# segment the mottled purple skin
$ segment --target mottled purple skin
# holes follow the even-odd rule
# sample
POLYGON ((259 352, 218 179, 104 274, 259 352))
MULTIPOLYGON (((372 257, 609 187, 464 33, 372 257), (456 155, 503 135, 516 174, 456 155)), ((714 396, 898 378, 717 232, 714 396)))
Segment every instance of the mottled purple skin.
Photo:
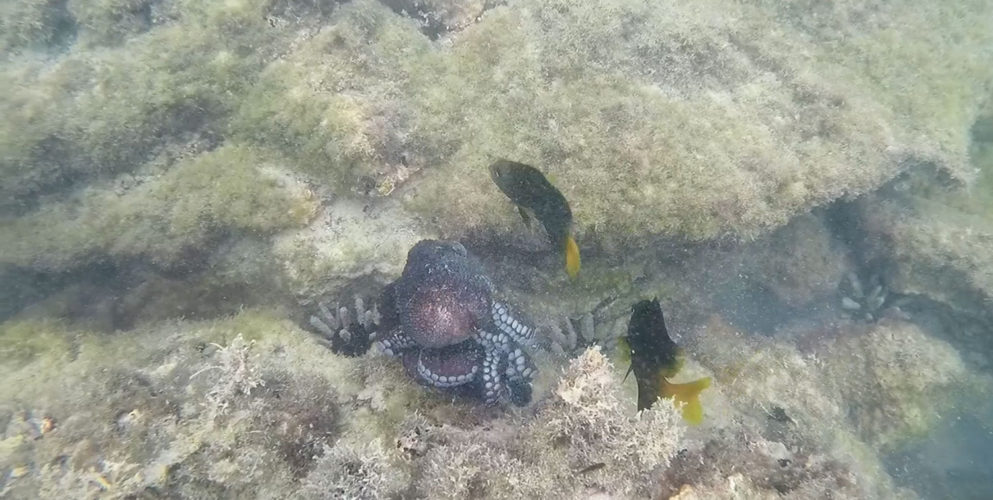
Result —
POLYGON ((426 348, 439 348, 454 345, 470 339, 478 328, 484 328, 489 324, 491 305, 491 285, 476 263, 469 259, 465 250, 461 245, 422 240, 409 251, 406 266, 400 278, 395 285, 395 299, 402 331, 420 346, 426 348))
POLYGON ((423 385, 450 390, 480 398, 491 404, 507 397, 518 406, 530 402, 532 373, 536 370, 520 346, 528 343, 534 330, 515 317, 507 305, 495 302, 492 297, 493 287, 480 266, 458 242, 427 240, 417 243, 408 253, 406 265, 400 277, 384 289, 380 299, 380 347, 388 354, 400 357, 409 376, 423 385))

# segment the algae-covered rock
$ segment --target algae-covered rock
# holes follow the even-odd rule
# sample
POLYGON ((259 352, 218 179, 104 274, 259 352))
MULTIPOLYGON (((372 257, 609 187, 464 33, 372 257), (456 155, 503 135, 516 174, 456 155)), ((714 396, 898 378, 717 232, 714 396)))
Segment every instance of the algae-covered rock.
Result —
POLYGON ((23 466, 24 474, 0 482, 0 491, 13 496, 94 498, 110 491, 119 496, 163 489, 198 496, 222 489, 267 496, 292 486, 295 478, 305 475, 326 446, 334 442, 344 425, 341 406, 347 399, 347 385, 329 382, 348 372, 350 363, 315 345, 286 322, 266 311, 247 311, 233 318, 201 323, 164 323, 117 334, 103 334, 72 329, 54 323, 18 322, 0 324, 3 387, 2 391, 3 440, 11 449, 0 456, 4 471, 23 466))
POLYGON ((0 8, 0 278, 3 282, 0 363, 0 495, 62 497, 162 494, 176 496, 439 496, 742 495, 890 497, 902 495, 882 468, 878 452, 914 441, 986 384, 951 344, 982 354, 984 343, 945 343, 950 331, 988 333, 990 295, 989 164, 988 101, 993 74, 989 3, 775 2, 655 4, 634 0, 508 2, 247 0, 243 1, 12 0, 0 8), (630 382, 597 351, 587 351, 575 334, 557 356, 535 353, 542 365, 533 407, 520 410, 478 408, 412 384, 396 365, 373 353, 350 359, 327 351, 286 319, 299 314, 278 308, 396 277, 409 247, 427 236, 462 239, 510 296, 553 327, 567 315, 618 335, 631 301, 662 295, 675 337, 689 354, 684 376, 712 373, 716 384, 702 396, 707 418, 702 427, 685 431, 667 403, 636 415, 630 382), (567 279, 492 182, 485 167, 500 156, 539 166, 570 201, 585 265, 578 280, 567 279), (853 322, 827 305, 841 276, 852 270, 878 272, 893 296, 916 299, 904 308, 913 321, 853 322), (921 189, 900 174, 923 165, 965 191, 921 189), (857 215, 849 232, 824 213, 857 215), (718 319, 701 329, 701 319, 714 312, 735 319, 735 328, 718 319))
POLYGON ((0 54, 22 51, 26 48, 42 49, 52 45, 59 46, 75 35, 75 24, 71 15, 67 12, 64 2, 55 2, 48 0, 25 0, 27 1, 6 2, 0 5, 0 54))
MULTIPOLYGON (((636 1, 609 4, 558 2, 525 7, 513 4, 488 10, 480 21, 452 36, 442 48, 408 41, 417 35, 412 24, 381 12, 374 3, 358 2, 340 10, 334 32, 317 36, 310 42, 347 51, 351 26, 361 26, 361 57, 334 64, 343 55, 332 48, 312 54, 306 45, 277 72, 301 72, 307 90, 281 83, 292 103, 312 94, 316 103, 348 99, 311 129, 321 135, 342 168, 363 167, 350 176, 377 175, 377 169, 362 164, 395 163, 405 141, 421 150, 405 158, 425 174, 408 188, 408 208, 422 214, 440 215, 439 224, 452 233, 475 227, 506 227, 512 216, 503 199, 487 184, 485 166, 496 157, 508 156, 536 164, 548 172, 571 201, 581 230, 598 228, 598 234, 669 233, 691 238, 709 238, 723 234, 752 235, 782 224, 793 214, 844 195, 868 191, 894 175, 908 158, 925 158, 964 176, 966 129, 982 98, 969 82, 989 82, 989 65, 963 64, 953 76, 933 83, 955 99, 949 104, 956 121, 943 131, 921 130, 903 124, 919 95, 932 95, 933 89, 882 97, 882 91, 900 79, 899 71, 862 67, 862 52, 872 52, 874 36, 883 43, 873 62, 903 68, 900 57, 920 59, 917 55, 891 50, 892 38, 928 48, 937 68, 956 58, 971 61, 988 57, 981 29, 950 23, 939 27, 918 10, 879 7, 893 23, 883 27, 865 26, 868 34, 835 48, 808 43, 802 23, 755 6, 671 6, 663 10, 636 1), (365 144, 355 155, 340 157, 337 148, 365 144), (400 61, 395 45, 408 40, 400 61), (362 127, 346 125, 363 115, 362 127), (368 75, 389 75, 368 81, 368 75)), ((842 35, 823 25, 820 36, 842 35)), ((939 19, 954 17, 954 12, 935 11, 939 19)))
POLYGON ((899 445, 925 435, 937 426, 939 421, 973 411, 970 401, 988 388, 990 381, 968 370, 960 353, 949 343, 930 336, 915 325, 898 321, 884 320, 862 335, 839 338, 826 344, 823 377, 837 387, 843 396, 849 420, 867 443, 879 449, 890 450, 899 445))
POLYGON ((828 436, 839 431, 855 434, 871 448, 889 450, 926 434, 942 420, 974 411, 968 402, 990 386, 990 379, 967 368, 962 356, 950 343, 930 335, 914 324, 899 320, 886 319, 874 324, 844 322, 837 325, 797 326, 793 333, 799 341, 796 346, 778 341, 749 338, 717 319, 712 319, 698 343, 698 359, 707 367, 714 367, 718 389, 732 399, 735 407, 747 413, 771 415, 780 412, 796 425, 828 436))
POLYGON ((679 450, 685 432, 678 413, 672 404, 662 403, 643 413, 632 413, 619 384, 619 374, 598 348, 591 348, 570 361, 548 398, 538 405, 536 411, 495 421, 484 427, 452 427, 419 421, 423 457, 413 459, 417 489, 423 495, 440 498, 466 498, 574 497, 600 492, 610 495, 648 495, 657 488, 654 472, 664 470, 679 450))
MULTIPOLYGON (((631 0, 489 4, 436 42, 424 33, 410 9, 364 0, 344 4, 256 1, 157 3, 118 1, 70 2, 65 11, 80 31, 75 48, 44 63, 27 57, 6 59, 0 107, 6 117, 0 137, 4 231, 16 235, 77 205, 84 195, 152 173, 168 176, 177 156, 214 155, 213 148, 246 146, 272 158, 289 173, 305 175, 320 189, 356 204, 378 205, 384 195, 399 219, 420 218, 427 234, 456 237, 521 231, 512 208, 487 179, 486 166, 499 156, 532 163, 546 172, 572 204, 580 240, 616 249, 616 242, 665 236, 692 240, 759 235, 820 204, 877 188, 910 162, 928 161, 963 179, 968 133, 991 77, 986 5, 922 4, 913 8, 867 2, 817 10, 817 22, 777 3, 669 5, 664 8, 631 0)), ((69 238, 63 223, 37 236, 52 256, 26 265, 59 272, 86 262, 74 256, 91 250, 125 257, 142 252, 102 236, 99 226, 69 238)), ((35 3, 24 0, 9 21, 53 30, 35 3)), ((376 265, 376 252, 352 252, 339 280, 376 265)), ((145 234, 145 216, 116 219, 121 234, 145 234)), ((464 18, 444 2, 428 2, 422 6, 436 15, 464 18)), ((196 254, 210 248, 209 237, 183 241, 196 254)), ((195 188, 176 205, 201 203, 195 188)), ((316 268, 308 262, 287 262, 288 268, 316 268)), ((243 227, 221 221, 217 228, 237 231, 243 227)), ((333 274, 338 264, 316 263, 333 274)), ((144 204, 137 193, 125 204, 144 204)), ((20 38, 45 41, 41 33, 20 38)), ((230 170, 236 186, 240 169, 230 170)), ((26 257, 8 259, 25 266, 26 257)))
POLYGON ((64 202, 49 204, 29 215, 0 222, 0 227, 6 236, 0 244, 3 263, 39 269, 56 270, 75 267, 105 256, 117 259, 144 257, 154 263, 167 266, 209 248, 219 236, 235 232, 262 235, 281 229, 301 225, 311 219, 317 207, 312 194, 303 186, 267 173, 262 159, 249 148, 229 146, 183 161, 162 175, 134 179, 130 187, 95 186, 64 202))
POLYGON ((751 280, 772 291, 779 300, 788 307, 800 307, 807 306, 816 301, 824 301, 836 292, 838 284, 851 266, 849 251, 833 232, 823 214, 804 214, 794 218, 786 225, 741 252, 742 268, 751 280))
POLYGON ((989 257, 993 236, 993 135, 990 131, 993 120, 987 114, 972 127, 971 163, 977 173, 975 182, 968 184, 957 183, 925 167, 918 168, 897 179, 878 194, 860 199, 854 206, 854 217, 858 225, 866 258, 882 263, 879 267, 890 289, 905 295, 903 309, 967 353, 970 361, 982 367, 990 367, 989 347, 993 341, 989 333, 993 327, 993 264, 989 257))
POLYGON ((569 368, 552 399, 534 415, 498 418, 484 409, 449 401, 414 385, 399 368, 375 355, 351 359, 335 355, 282 318, 278 311, 248 310, 235 316, 207 322, 164 322, 110 335, 73 329, 53 322, 15 321, 0 324, 3 386, 1 390, 0 468, 20 471, 0 484, 0 491, 18 496, 93 497, 108 491, 123 495, 162 492, 199 497, 222 491, 262 497, 295 491, 319 498, 335 498, 335 492, 362 496, 400 491, 410 486, 410 474, 416 470, 429 497, 460 491, 478 480, 488 482, 487 497, 505 498, 517 491, 548 492, 570 487, 571 468, 599 460, 608 461, 607 470, 584 479, 585 488, 598 484, 616 491, 647 487, 653 479, 638 472, 665 465, 676 453, 682 431, 676 409, 666 404, 641 416, 629 415, 617 396, 617 375, 600 352, 592 351, 569 368), (413 462, 397 447, 380 442, 401 438, 409 423, 432 418, 422 437, 432 450, 413 462), (484 465, 500 463, 502 454, 520 466, 512 471, 484 465), (475 456, 464 449, 485 440, 501 448, 480 448, 475 456), (453 473, 471 479, 470 484, 450 483, 453 473), (570 442, 565 448, 552 445, 563 438, 570 442), (482 419, 492 421, 488 426, 475 425, 482 419))
POLYGON ((88 45, 110 44, 119 43, 128 37, 148 30, 156 20, 159 2, 151 0, 101 0, 79 1, 67 1, 67 9, 76 21, 80 43, 88 45))
POLYGON ((334 290, 352 280, 365 276, 372 276, 383 281, 390 281, 402 271, 408 250, 418 241, 430 236, 421 222, 389 205, 373 209, 348 200, 329 204, 305 227, 284 232, 274 239, 273 251, 294 291, 303 294, 315 295, 318 291, 334 290))
POLYGON ((874 236, 876 255, 889 259, 892 271, 888 276, 893 288, 904 293, 923 296, 972 315, 992 320, 990 304, 993 299, 993 264, 988 257, 988 250, 993 244, 993 219, 984 214, 972 214, 926 199, 915 199, 910 204, 884 200, 864 206, 867 231, 874 236))

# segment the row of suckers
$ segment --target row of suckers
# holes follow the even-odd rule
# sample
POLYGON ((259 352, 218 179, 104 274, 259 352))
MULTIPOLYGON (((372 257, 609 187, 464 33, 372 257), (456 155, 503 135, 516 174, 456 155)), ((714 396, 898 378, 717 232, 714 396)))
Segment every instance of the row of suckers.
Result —
MULTIPOLYGON (((638 391, 638 411, 648 409, 660 399, 673 399, 681 404, 683 418, 690 424, 700 424, 703 419, 703 408, 699 401, 699 394, 711 384, 711 379, 707 377, 686 383, 675 383, 668 381, 677 375, 683 364, 683 352, 669 336, 659 300, 655 299, 638 301, 633 307, 626 336, 621 338, 621 356, 631 362, 627 375, 634 373, 638 391)), ((574 234, 571 208, 565 197, 538 169, 522 163, 501 159, 489 166, 491 179, 514 204, 527 225, 536 220, 542 224, 554 247, 563 253, 566 271, 571 278, 576 278, 580 269, 581 258, 574 234)))

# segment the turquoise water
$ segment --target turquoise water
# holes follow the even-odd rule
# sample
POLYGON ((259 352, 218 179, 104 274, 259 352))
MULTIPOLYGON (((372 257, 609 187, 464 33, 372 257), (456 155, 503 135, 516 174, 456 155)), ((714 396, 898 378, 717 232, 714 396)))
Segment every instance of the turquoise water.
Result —
POLYGON ((991 498, 993 295, 993 40, 990 2, 742 2, 355 0, 349 2, 288 0, 9 0, 0 7, 0 468, 0 496, 7 498, 619 498, 991 498), (633 304, 657 297, 683 364, 667 373, 666 384, 711 379, 699 396, 704 420, 695 426, 671 402, 672 389, 642 413, 625 338, 633 304), (530 220, 492 180, 488 167, 501 158, 534 166, 571 209, 524 207, 556 221, 530 220), (576 241, 582 264, 575 277, 566 272, 563 240, 576 241), (407 255, 422 240, 446 240, 444 256, 407 255))

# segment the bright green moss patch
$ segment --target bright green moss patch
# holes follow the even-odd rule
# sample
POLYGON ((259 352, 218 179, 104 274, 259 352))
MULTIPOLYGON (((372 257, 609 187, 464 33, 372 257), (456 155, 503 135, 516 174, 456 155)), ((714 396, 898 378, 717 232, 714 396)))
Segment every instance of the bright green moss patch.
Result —
POLYGON ((160 177, 144 179, 144 183, 124 193, 105 188, 89 188, 75 200, 48 205, 26 216, 0 222, 0 229, 7 237, 0 242, 0 253, 8 264, 56 269, 79 264, 101 255, 109 255, 118 258, 144 257, 164 265, 184 257, 188 251, 199 251, 214 238, 233 231, 259 235, 305 223, 313 215, 316 205, 308 191, 261 172, 263 160, 252 149, 236 146, 225 147, 182 162, 160 177))

